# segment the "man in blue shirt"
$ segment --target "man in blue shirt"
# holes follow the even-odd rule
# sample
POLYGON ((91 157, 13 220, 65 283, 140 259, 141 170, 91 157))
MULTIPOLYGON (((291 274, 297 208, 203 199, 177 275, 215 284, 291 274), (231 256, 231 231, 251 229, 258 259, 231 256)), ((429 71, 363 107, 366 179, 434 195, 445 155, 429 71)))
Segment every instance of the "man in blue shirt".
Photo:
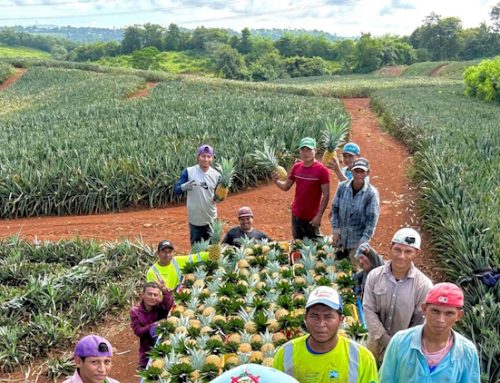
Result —
POLYGON ((453 383, 480 383, 479 361, 476 349, 472 342, 451 329, 464 316, 463 305, 464 297, 461 289, 456 285, 449 283, 439 283, 429 290, 422 308, 426 320, 424 324, 396 333, 389 343, 379 374, 380 381, 384 383, 453 383))
POLYGON ((331 221, 333 232, 333 243, 337 246, 342 248, 344 253, 343 257, 349 257, 353 266, 354 271, 358 271, 359 263, 355 256, 355 252, 359 245, 366 242, 369 242, 374 233, 379 216, 379 192, 369 183, 369 170, 370 168, 368 160, 364 158, 359 158, 354 161, 352 169, 353 177, 351 180, 345 181, 339 185, 332 203, 332 214, 331 221))

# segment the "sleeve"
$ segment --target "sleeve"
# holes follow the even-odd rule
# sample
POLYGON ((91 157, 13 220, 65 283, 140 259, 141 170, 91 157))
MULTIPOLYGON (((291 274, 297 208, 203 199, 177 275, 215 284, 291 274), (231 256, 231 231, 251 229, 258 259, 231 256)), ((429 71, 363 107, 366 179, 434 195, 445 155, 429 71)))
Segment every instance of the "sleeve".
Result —
POLYGON ((222 242, 228 245, 233 246, 234 244, 233 237, 231 233, 231 230, 229 230, 226 234, 222 242))
POLYGON ((480 383, 480 367, 478 355, 477 351, 474 345, 472 344, 468 351, 467 360, 462 362, 465 364, 464 372, 461 377, 459 383, 480 383))
POLYGON ((418 277, 418 285, 414 287, 417 293, 415 300, 415 305, 413 314, 410 323, 410 327, 416 326, 424 323, 424 316, 421 308, 423 303, 425 303, 425 299, 429 290, 433 287, 432 283, 426 276, 422 275, 418 277))
POLYGON ((325 184, 329 184, 330 180, 330 173, 326 167, 324 166, 321 167, 320 178, 320 183, 321 185, 325 184))
POLYGON ((365 229, 361 238, 359 242, 360 243, 368 242, 372 237, 374 233, 378 220, 380 211, 379 208, 379 197, 378 193, 375 189, 374 192, 371 196, 365 207, 365 212, 366 217, 365 224, 365 229))
POLYGON ((377 313, 378 311, 377 304, 374 292, 375 287, 376 283, 376 277, 378 277, 379 273, 374 273, 373 271, 368 274, 364 291, 363 300, 363 310, 365 315, 365 319, 367 324, 368 332, 371 337, 377 341, 380 341, 383 337, 385 342, 386 342, 390 339, 389 335, 381 322, 377 313))
POLYGON ((340 184, 338 188, 332 201, 332 205, 331 209, 332 213, 331 222, 334 233, 335 234, 340 234, 340 217, 339 213, 340 199, 342 184, 340 184))
MULTIPOLYGON (((363 382, 378 383, 379 381, 377 373, 377 367, 375 359, 371 352, 363 348, 362 358, 360 362, 359 371, 359 375, 358 382, 363 383, 363 382)), ((382 379, 380 381, 385 383, 382 379)))
POLYGON ((185 168, 181 174, 180 178, 176 183, 174 188, 174 192, 176 195, 180 195, 184 193, 181 188, 181 185, 185 183, 189 180, 188 177, 188 172, 185 168))
POLYGON ((165 316, 166 317, 174 305, 174 301, 172 291, 168 289, 164 289, 163 291, 162 289, 163 299, 161 305, 162 309, 164 310, 165 316))
POLYGON ((397 365, 396 363, 398 355, 397 354, 398 349, 397 345, 399 337, 395 336, 389 343, 388 347, 384 355, 383 362, 379 371, 379 381, 385 383, 397 383, 397 365))
POLYGON ((146 324, 142 323, 140 319, 136 309, 134 308, 130 311, 131 327, 133 331, 137 337, 142 337, 147 334, 149 337, 149 330, 151 326, 152 323, 148 323, 146 324))
POLYGON ((295 182, 295 176, 296 168, 298 164, 299 163, 295 163, 292 167, 288 175, 288 180, 295 182))
POLYGON ((284 372, 284 352, 283 347, 279 347, 274 357, 273 364, 273 368, 274 368, 280 371, 284 372))

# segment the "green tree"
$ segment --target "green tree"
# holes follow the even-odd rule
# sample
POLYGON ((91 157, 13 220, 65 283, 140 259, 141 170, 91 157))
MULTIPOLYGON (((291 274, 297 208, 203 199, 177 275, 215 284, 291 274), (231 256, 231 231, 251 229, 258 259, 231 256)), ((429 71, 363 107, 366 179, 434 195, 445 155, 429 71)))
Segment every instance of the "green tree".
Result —
POLYGON ((363 34, 359 40, 356 45, 356 64, 355 71, 359 73, 368 73, 380 68, 382 64, 382 56, 383 54, 382 49, 382 45, 380 40, 372 38, 370 34, 363 34))
POLYGON ((260 58, 275 51, 279 56, 279 51, 275 48, 273 40, 270 38, 256 35, 252 35, 250 39, 250 47, 251 47, 250 51, 245 58, 248 63, 254 62, 260 58))
POLYGON ((262 81, 278 79, 286 76, 285 63, 283 59, 279 54, 279 53, 276 49, 273 51, 265 54, 260 57, 250 66, 249 70, 251 78, 256 81, 262 81))
POLYGON ((131 64, 133 68, 147 70, 151 68, 155 61, 157 55, 161 52, 155 47, 150 46, 133 52, 131 60, 131 64))
POLYGON ((247 54, 251 51, 251 47, 250 32, 249 28, 245 27, 241 32, 242 34, 241 39, 237 48, 240 53, 243 54, 247 54))
POLYGON ((159 50, 163 50, 163 43, 166 32, 162 26, 155 24, 148 23, 143 26, 141 40, 141 47, 155 47, 159 50))
POLYGON ((125 29, 124 35, 123 39, 121 43, 122 49, 123 54, 129 54, 137 50, 142 48, 142 32, 139 26, 130 26, 125 29))
POLYGON ((491 11, 490 14, 490 19, 492 23, 492 28, 495 33, 500 33, 500 2, 499 2, 494 6, 493 6, 491 11))
POLYGON ((193 32, 191 38, 191 48, 195 50, 204 51, 210 52, 210 48, 212 48, 221 44, 227 44, 229 40, 229 35, 227 31, 223 29, 219 28, 207 28, 203 27, 197 27, 193 32))
POLYGON ((500 39, 498 34, 492 32, 484 22, 477 28, 471 28, 462 31, 463 48, 460 55, 462 59, 470 60, 470 59, 493 56, 500 51, 500 39))
POLYGON ((226 44, 227 45, 220 45, 217 49, 214 55, 215 63, 215 70, 221 77, 229 79, 242 79, 246 78, 246 69, 243 56, 235 49, 230 46, 226 44))
POLYGON ((293 36, 287 33, 285 33, 283 37, 276 41, 274 45, 279 51, 282 56, 286 57, 290 57, 294 55, 295 55, 295 49, 293 41, 293 36))
POLYGON ((164 45, 166 50, 169 51, 178 51, 181 45, 181 33, 180 29, 176 24, 172 23, 168 26, 168 27, 165 39, 165 43, 164 45))

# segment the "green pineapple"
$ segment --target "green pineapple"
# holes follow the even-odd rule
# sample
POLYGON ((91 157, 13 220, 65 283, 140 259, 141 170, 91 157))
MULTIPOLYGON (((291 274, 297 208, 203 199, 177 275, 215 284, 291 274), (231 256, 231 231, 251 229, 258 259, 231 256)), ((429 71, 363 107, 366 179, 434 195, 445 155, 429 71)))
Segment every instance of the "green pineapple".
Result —
POLYGON ((210 234, 211 232, 210 242, 211 244, 209 248, 209 260, 216 260, 220 259, 221 255, 221 245, 220 243, 222 238, 224 223, 222 220, 216 219, 210 224, 210 234))
POLYGON ((215 190, 215 198, 219 201, 223 201, 227 196, 235 173, 234 162, 232 159, 228 159, 222 158, 221 163, 216 165, 216 169, 218 170, 221 175, 219 182, 215 190))

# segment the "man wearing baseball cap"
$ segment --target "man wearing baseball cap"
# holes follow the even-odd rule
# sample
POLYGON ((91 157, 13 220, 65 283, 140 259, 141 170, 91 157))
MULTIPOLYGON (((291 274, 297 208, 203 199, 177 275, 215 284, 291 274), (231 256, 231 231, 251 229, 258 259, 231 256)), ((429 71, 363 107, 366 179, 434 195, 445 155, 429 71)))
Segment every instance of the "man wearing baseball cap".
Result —
POLYGON ((89 335, 84 337, 76 344, 74 352, 74 358, 76 366, 76 370, 72 376, 62 383, 119 383, 118 381, 108 377, 112 365, 111 360, 113 353, 111 345, 106 339, 96 335, 89 335))
POLYGON ((279 173, 273 172, 272 176, 275 184, 283 191, 287 191, 296 183, 294 199, 292 203, 292 234, 294 239, 302 239, 306 238, 315 239, 321 236, 320 230, 321 220, 328 204, 330 192, 329 179, 329 171, 322 163, 316 160, 316 139, 309 137, 305 137, 300 140, 298 147, 301 160, 295 163, 289 173, 288 178, 284 181, 279 181, 279 173))
POLYGON ((345 167, 341 168, 339 162, 338 158, 334 157, 328 164, 325 164, 328 168, 332 170, 339 180, 341 182, 352 179, 352 170, 353 162, 360 157, 360 148, 355 142, 350 142, 344 145, 342 153, 343 161, 345 167))
POLYGON ((390 246, 389 262, 373 270, 368 274, 365 286, 363 300, 363 308, 368 330, 368 347, 380 363, 391 338, 398 332, 423 323, 423 314, 421 308, 432 285, 431 280, 426 276, 413 264, 413 260, 421 253, 421 238, 418 232, 411 228, 404 228, 399 230, 394 234, 390 246))
POLYGON ((342 308, 342 299, 336 290, 327 286, 321 286, 311 292, 306 304, 305 324, 309 334, 292 340, 286 343, 278 349, 275 355, 273 367, 292 376, 300 382, 313 382, 318 383, 337 382, 370 383, 378 382, 376 363, 372 354, 364 347, 348 338, 338 334, 338 330, 344 319, 342 308))
POLYGON ((370 170, 370 166, 368 160, 364 158, 359 158, 353 162, 352 170, 353 174, 353 178, 347 181, 341 182, 338 187, 332 202, 331 215, 331 221, 333 233, 333 241, 336 246, 341 248, 342 252, 339 258, 349 258, 353 267, 354 271, 358 271, 359 266, 359 262, 355 255, 356 249, 363 243, 369 242, 373 235, 377 224, 380 212, 379 205, 379 193, 370 183, 368 178, 370 170))
POLYGON ((210 238, 210 224, 217 216, 217 211, 215 201, 215 190, 220 179, 220 173, 211 166, 213 161, 214 154, 214 150, 210 145, 204 144, 198 148, 197 155, 197 165, 189 167, 183 170, 180 177, 175 186, 174 192, 178 195, 187 194, 187 201, 188 217, 190 232, 190 240, 191 244, 210 238))
POLYGON ((155 282, 159 284, 161 288, 165 287, 171 290, 177 289, 182 280, 182 270, 187 262, 197 262, 206 261, 208 258, 208 252, 200 252, 196 254, 182 255, 176 255, 174 258, 174 244, 169 240, 163 240, 158 243, 157 250, 158 261, 150 267, 147 272, 146 277, 147 282, 155 282))
POLYGON ((240 246, 241 238, 247 237, 248 238, 252 238, 257 240, 264 239, 268 239, 268 237, 265 233, 253 228, 254 214, 250 207, 246 206, 238 208, 238 216, 239 226, 231 228, 228 232, 224 238, 222 242, 228 245, 235 246, 240 246))
POLYGON ((422 310, 425 315, 425 323, 404 331, 400 331, 391 339, 379 373, 380 381, 386 383, 418 383, 422 382, 439 383, 447 381, 457 383, 480 383, 479 359, 475 345, 469 340, 457 332, 453 330, 453 326, 463 317, 464 296, 462 290, 456 285, 449 283, 439 283, 430 289, 422 306, 422 310))

